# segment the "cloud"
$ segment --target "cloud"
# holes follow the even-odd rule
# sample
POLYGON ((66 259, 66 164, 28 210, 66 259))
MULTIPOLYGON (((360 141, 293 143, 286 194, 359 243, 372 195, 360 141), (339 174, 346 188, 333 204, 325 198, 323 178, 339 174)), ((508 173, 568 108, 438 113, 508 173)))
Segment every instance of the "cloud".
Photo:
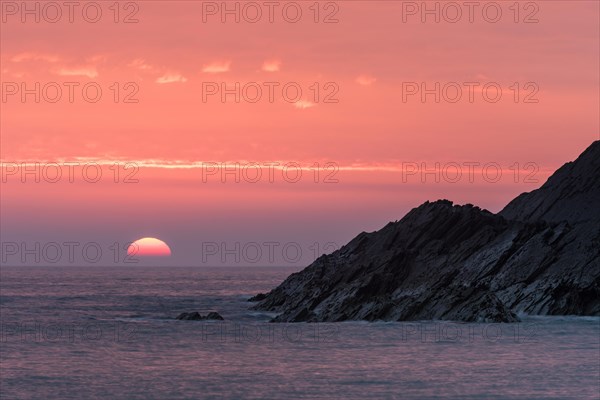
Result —
POLYGON ((19 72, 10 70, 7 68, 3 68, 1 74, 4 75, 9 75, 9 74, 13 77, 17 78, 21 78, 26 75, 22 72, 18 71, 19 72))
POLYGON ((140 58, 137 58, 132 61, 126 66, 134 68, 144 71, 154 71, 157 69, 156 68, 149 64, 147 64, 145 60, 140 58))
POLYGON ((141 58, 136 58, 126 65, 130 67, 144 72, 160 75, 156 78, 155 82, 159 84, 180 83, 184 83, 188 81, 188 79, 179 73, 175 72, 171 72, 167 69, 161 67, 157 67, 146 62, 146 60, 141 58))
POLYGON ((214 62, 210 64, 204 65, 202 72, 207 73, 222 73, 227 72, 230 70, 230 66, 231 62, 227 61, 228 62, 214 62))
POLYGON ((295 107, 300 109, 304 109, 311 108, 316 106, 316 104, 312 102, 304 100, 300 100, 295 103, 294 104, 295 107))
POLYGON ((158 78, 157 77, 156 83, 160 84, 177 83, 183 83, 187 82, 187 78, 186 78, 179 74, 166 74, 162 76, 158 78))
POLYGON ((276 60, 268 60, 270 61, 265 61, 262 66, 262 70, 266 72, 278 72, 280 69, 281 62, 276 60))
POLYGON ((65 67, 61 68, 56 73, 61 76, 85 76, 89 78, 95 78, 98 76, 98 72, 94 66, 86 66, 82 67, 70 68, 65 67))
POLYGON ((356 82, 364 86, 369 86, 375 82, 376 82, 377 79, 371 76, 367 75, 362 75, 358 77, 357 76, 356 82))
POLYGON ((11 59, 11 61, 16 63, 26 61, 43 61, 53 63, 57 62, 61 59, 56 55, 42 54, 28 52, 25 52, 14 55, 11 59))

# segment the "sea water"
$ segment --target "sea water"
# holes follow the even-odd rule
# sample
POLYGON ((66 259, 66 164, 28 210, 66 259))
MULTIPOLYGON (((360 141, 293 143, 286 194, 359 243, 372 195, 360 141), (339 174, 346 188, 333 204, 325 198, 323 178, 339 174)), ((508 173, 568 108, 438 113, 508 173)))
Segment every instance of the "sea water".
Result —
POLYGON ((473 324, 433 321, 411 322, 366 322, 275 324, 268 322, 272 314, 249 310, 248 296, 270 290, 298 268, 256 267, 246 268, 42 267, 8 267, 0 269, 0 398, 5 399, 391 399, 422 398, 489 399, 600 399, 600 317, 524 317, 520 324, 473 324), (180 312, 219 312, 226 321, 182 321, 174 319, 180 312))

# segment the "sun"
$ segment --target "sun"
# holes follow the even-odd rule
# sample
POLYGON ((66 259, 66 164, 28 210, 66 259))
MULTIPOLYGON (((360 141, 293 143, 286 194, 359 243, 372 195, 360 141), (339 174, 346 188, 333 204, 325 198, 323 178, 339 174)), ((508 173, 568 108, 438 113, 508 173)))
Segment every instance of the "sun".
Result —
POLYGON ((161 256, 163 257, 171 255, 171 250, 169 246, 164 242, 156 238, 149 237, 145 237, 132 242, 129 246, 127 250, 127 254, 131 256, 161 256))

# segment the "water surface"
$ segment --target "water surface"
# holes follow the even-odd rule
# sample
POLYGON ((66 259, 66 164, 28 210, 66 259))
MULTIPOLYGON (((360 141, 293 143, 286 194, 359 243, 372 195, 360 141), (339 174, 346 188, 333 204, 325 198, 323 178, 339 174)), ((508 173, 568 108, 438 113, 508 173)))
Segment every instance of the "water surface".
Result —
POLYGON ((554 317, 529 317, 519 324, 466 324, 443 322, 378 323, 350 322, 331 324, 270 324, 270 314, 248 310, 247 297, 273 288, 297 268, 266 268, 13 267, 0 269, 1 344, 0 393, 2 399, 100 399, 240 399, 285 399, 308 398, 335 399, 456 398, 531 399, 600 398, 600 318, 554 317), (183 311, 217 311, 225 317, 225 322, 178 321, 173 318, 183 311))

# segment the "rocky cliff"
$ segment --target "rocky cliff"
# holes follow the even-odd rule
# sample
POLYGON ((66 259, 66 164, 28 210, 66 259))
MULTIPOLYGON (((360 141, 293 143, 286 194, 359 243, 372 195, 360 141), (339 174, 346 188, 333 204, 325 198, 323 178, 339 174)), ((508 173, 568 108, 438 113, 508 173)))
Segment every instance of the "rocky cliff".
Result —
POLYGON ((408 213, 402 220, 390 223, 377 232, 360 234, 337 252, 322 256, 301 272, 293 274, 271 292, 251 300, 260 300, 253 309, 277 312, 276 322, 367 320, 425 320, 432 319, 465 321, 506 322, 517 321, 519 312, 541 315, 600 315, 600 140, 592 144, 577 160, 563 166, 538 190, 520 195, 497 215, 471 205, 458 206, 447 200, 424 204, 408 213))

